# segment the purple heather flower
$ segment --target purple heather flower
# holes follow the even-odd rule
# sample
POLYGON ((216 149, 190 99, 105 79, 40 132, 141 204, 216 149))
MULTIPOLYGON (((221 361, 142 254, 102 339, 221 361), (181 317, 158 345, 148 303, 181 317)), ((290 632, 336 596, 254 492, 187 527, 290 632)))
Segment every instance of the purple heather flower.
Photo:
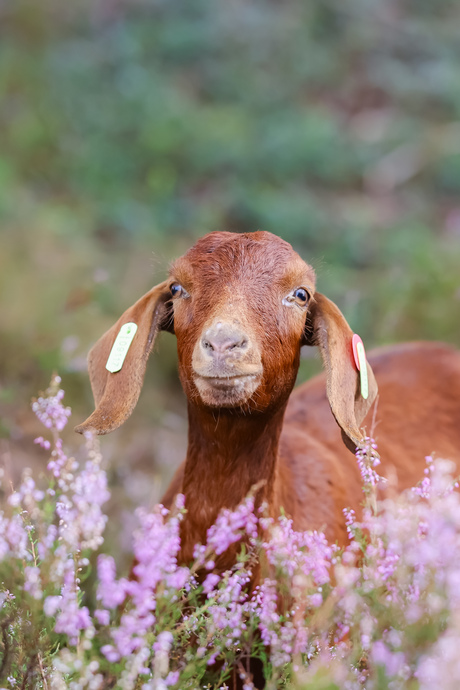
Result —
POLYGON ((171 573, 166 576, 166 583, 169 588, 179 591, 184 588, 189 581, 191 576, 190 569, 186 567, 178 567, 175 571, 171 573))
MULTIPOLYGON (((70 407, 64 407, 62 403, 64 395, 64 391, 60 388, 55 395, 48 395, 45 397, 40 397, 32 404, 32 408, 37 417, 46 428, 50 429, 54 429, 59 432, 63 430, 66 425, 71 412, 70 407)), ((59 385, 61 381, 60 377, 55 376, 50 387, 55 387, 59 385)))
POLYGON ((169 687, 176 684, 179 680, 180 675, 179 671, 173 671, 169 673, 168 674, 164 680, 165 683, 167 687, 169 687))
POLYGON ((244 534, 253 539, 257 538, 257 519, 254 513, 254 496, 248 496, 244 501, 239 504, 235 510, 224 509, 220 513, 215 523, 208 529, 207 536, 207 545, 212 551, 218 555, 224 553, 231 544, 241 539, 244 534))
POLYGON ((417 495, 423 498, 429 499, 431 490, 431 478, 427 475, 418 485, 412 488, 412 491, 417 495))
POLYGON ((94 611, 94 615, 96 619, 101 625, 105 626, 109 625, 110 621, 110 612, 106 610, 101 609, 97 609, 94 611))
POLYGON ((278 641, 276 627, 279 623, 280 617, 277 611, 277 593, 276 580, 265 579, 254 593, 253 601, 255 605, 255 610, 259 617, 259 628, 261 632, 261 637, 263 642, 267 647, 272 644, 276 645, 278 641))
POLYGON ((286 573, 291 578, 298 572, 311 576, 315 584, 324 584, 330 580, 329 571, 333 550, 322 533, 316 532, 298 532, 292 529, 292 520, 282 516, 269 533, 269 538, 263 545, 270 563, 286 573))
POLYGON ((107 659, 110 662, 115 663, 119 661, 120 657, 120 655, 113 646, 114 645, 105 645, 101 647, 101 651, 107 659))
POLYGON ((14 558, 24 559, 30 561, 31 557, 29 550, 29 540, 27 530, 21 515, 15 514, 8 518, 4 518, 0 512, 0 560, 3 560, 6 556, 10 556, 14 558))
POLYGON ((214 573, 209 573, 211 574, 208 574, 203 583, 203 591, 207 594, 209 594, 215 587, 219 582, 220 580, 220 576, 214 573))
POLYGON ((143 589, 147 587, 154 589, 159 581, 166 575, 174 573, 177 567, 177 557, 180 546, 179 525, 182 518, 182 514, 174 515, 165 522, 165 514, 164 509, 161 505, 154 513, 148 513, 142 509, 136 511, 142 527, 135 533, 134 554, 138 562, 133 570, 143 589))
POLYGON ((41 586, 41 576, 40 569, 35 566, 25 566, 24 571, 25 582, 24 583, 24 590, 29 592, 32 597, 36 599, 41 599, 43 594, 41 586))
MULTIPOLYGON (((148 634, 155 621, 154 612, 156 608, 156 589, 159 583, 165 582, 169 588, 178 585, 182 588, 190 578, 190 569, 177 566, 177 557, 180 546, 179 528, 182 517, 183 497, 179 496, 176 502, 174 513, 167 520, 168 512, 163 506, 158 506, 152 514, 142 509, 137 510, 140 526, 134 536, 134 554, 137 562, 133 569, 136 579, 115 581, 115 567, 113 559, 107 556, 100 556, 98 561, 101 583, 97 593, 104 606, 110 606, 121 603, 127 595, 130 599, 133 606, 122 615, 119 627, 111 630, 118 654, 125 658, 144 647, 144 636, 148 634)), ((107 652, 112 654, 112 649, 107 652)))
POLYGON ((156 640, 153 645, 154 652, 166 651, 164 652, 169 652, 171 648, 173 641, 173 634, 169 631, 164 631, 159 633, 156 640))
POLYGON ((391 549, 386 549, 384 555, 380 559, 379 563, 377 567, 377 571, 381 576, 383 582, 386 582, 394 573, 397 567, 397 565, 400 559, 400 555, 391 551, 391 549))
POLYGON ((38 437, 34 440, 34 443, 40 445, 43 449, 47 450, 51 450, 51 445, 50 441, 46 440, 42 436, 38 437))
POLYGON ((377 453, 377 446, 374 440, 369 437, 365 437, 361 443, 357 448, 356 453, 356 457, 364 485, 364 488, 369 487, 373 487, 386 480, 373 469, 380 464, 380 459, 377 453))
POLYGON ((65 480, 71 481, 74 477, 70 472, 78 467, 74 460, 68 458, 63 449, 63 444, 62 439, 59 438, 55 440, 54 447, 51 454, 51 458, 46 468, 53 474, 53 476, 59 480, 59 484, 64 490, 67 486, 65 480), (64 473, 64 469, 68 469, 66 473, 64 473))
POLYGON ((123 578, 116 582, 116 568, 114 559, 111 556, 100 554, 97 560, 97 570, 99 582, 97 592, 97 597, 104 607, 110 609, 115 608, 123 602, 126 596, 126 585, 127 581, 123 578))
POLYGON ((92 626, 92 624, 88 609, 84 606, 81 608, 78 602, 78 585, 75 576, 74 561, 69 559, 65 565, 64 579, 64 583, 61 590, 61 598, 59 604, 59 611, 56 618, 55 630, 59 633, 65 633, 68 637, 71 644, 76 644, 78 640, 79 632, 92 626))
POLYGON ((323 597, 321 593, 317 592, 309 597, 309 604, 313 607, 319 607, 323 602, 323 597))
POLYGON ((60 606, 60 603, 62 599, 62 595, 57 595, 53 596, 49 596, 45 599, 43 607, 44 611, 46 615, 51 617, 55 615, 60 606))
POLYGON ((390 678, 398 675, 401 671, 406 663, 405 655, 401 652, 392 652, 383 641, 378 640, 372 645, 371 653, 372 661, 376 664, 384 667, 387 677, 390 678))
MULTIPOLYGON (((154 655, 153 662, 153 666, 155 678, 164 677, 169 672, 169 656, 174 640, 172 633, 169 631, 161 631, 153 645, 154 655)), ((164 687, 167 687, 166 683, 164 687)))
POLYGON ((31 514, 33 512, 37 502, 40 502, 45 496, 44 492, 36 488, 35 480, 29 475, 25 475, 18 490, 14 492, 9 496, 8 501, 9 505, 13 507, 22 507, 31 514))
POLYGON ((40 559, 43 560, 47 557, 55 542, 58 536, 58 527, 53 524, 47 526, 46 533, 42 539, 38 542, 37 547, 38 554, 40 559))

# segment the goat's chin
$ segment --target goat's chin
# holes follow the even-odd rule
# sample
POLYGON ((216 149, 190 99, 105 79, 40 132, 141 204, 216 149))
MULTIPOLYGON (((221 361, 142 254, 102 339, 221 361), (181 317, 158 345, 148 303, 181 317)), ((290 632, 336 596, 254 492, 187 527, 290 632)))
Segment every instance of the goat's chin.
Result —
POLYGON ((196 376, 194 380, 196 387, 203 402, 206 406, 217 407, 232 408, 240 406, 248 401, 257 389, 261 382, 261 376, 255 374, 230 377, 208 377, 196 376))

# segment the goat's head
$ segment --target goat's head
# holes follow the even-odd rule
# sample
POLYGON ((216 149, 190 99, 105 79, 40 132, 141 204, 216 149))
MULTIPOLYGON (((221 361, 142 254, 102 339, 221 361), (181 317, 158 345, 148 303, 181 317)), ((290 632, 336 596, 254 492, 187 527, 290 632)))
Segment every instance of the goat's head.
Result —
POLYGON ((298 366, 301 339, 304 328, 309 294, 313 294, 315 280, 313 270, 302 261, 288 243, 268 233, 260 232, 251 235, 238 235, 230 233, 213 233, 204 237, 171 267, 171 286, 173 294, 174 329, 177 336, 180 377, 187 396, 198 404, 214 407, 239 408, 264 411, 285 401, 293 387, 298 366))
POLYGON ((337 306, 315 290, 315 274, 286 241, 265 231, 243 235, 217 231, 203 237, 182 257, 172 265, 168 279, 154 288, 126 311, 116 324, 96 344, 89 354, 89 369, 97 409, 77 430, 81 432, 91 429, 100 434, 108 433, 122 424, 130 415, 138 399, 148 359, 158 330, 169 330, 177 335, 180 379, 189 401, 199 406, 231 409, 242 414, 274 411, 285 404, 294 384, 298 368, 301 344, 319 345, 327 373, 327 391, 333 414, 344 433, 344 440, 353 447, 360 439, 359 426, 377 392, 372 372, 369 366, 370 394, 366 401, 359 395, 358 374, 353 363, 351 344, 352 332, 337 306), (121 370, 110 374, 104 367, 120 327, 127 322, 137 323, 138 330, 121 370))

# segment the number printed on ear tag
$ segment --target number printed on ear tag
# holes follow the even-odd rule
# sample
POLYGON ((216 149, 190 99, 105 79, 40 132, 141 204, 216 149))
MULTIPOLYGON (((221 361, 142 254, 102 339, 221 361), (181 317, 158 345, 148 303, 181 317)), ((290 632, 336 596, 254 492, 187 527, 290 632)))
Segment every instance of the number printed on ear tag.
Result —
POLYGON ((132 322, 125 324, 121 327, 113 345, 108 359, 106 364, 106 368, 110 373, 115 373, 121 370, 127 353, 138 328, 137 324, 132 322))
POLYGON ((360 374, 360 386, 361 394, 364 399, 367 399, 369 394, 368 385, 368 376, 365 349, 363 343, 359 335, 354 334, 352 340, 353 353, 356 366, 360 374))

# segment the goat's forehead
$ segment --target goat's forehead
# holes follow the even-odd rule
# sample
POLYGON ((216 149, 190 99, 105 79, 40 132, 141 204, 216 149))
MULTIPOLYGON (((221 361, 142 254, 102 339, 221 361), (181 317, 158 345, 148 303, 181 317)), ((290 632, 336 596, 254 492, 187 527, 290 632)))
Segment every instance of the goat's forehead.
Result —
POLYGON ((304 262, 288 242, 270 233, 260 231, 255 233, 240 234, 221 232, 211 233, 203 237, 182 257, 173 263, 170 273, 178 278, 183 277, 193 282, 212 281, 218 279, 271 283, 277 282, 296 285, 307 283, 308 287, 315 288, 315 274, 313 268, 304 262))

